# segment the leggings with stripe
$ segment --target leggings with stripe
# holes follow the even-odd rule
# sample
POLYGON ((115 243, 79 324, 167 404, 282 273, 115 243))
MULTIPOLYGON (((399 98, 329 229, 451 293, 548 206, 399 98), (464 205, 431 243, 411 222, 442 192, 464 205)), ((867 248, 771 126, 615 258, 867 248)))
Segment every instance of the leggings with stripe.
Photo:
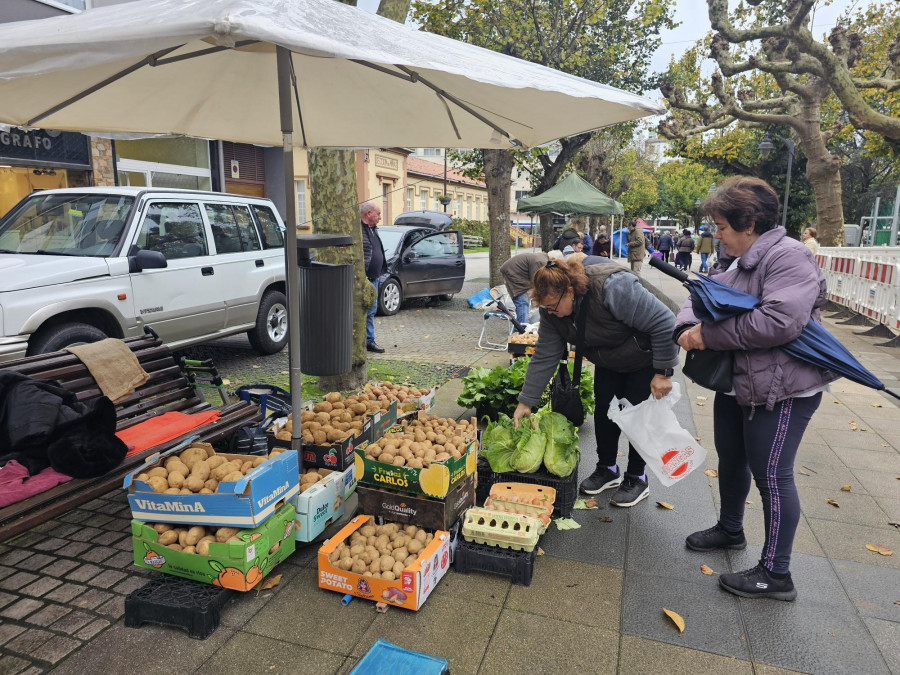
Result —
POLYGON ((753 478, 760 492, 764 513, 765 541, 760 562, 769 570, 776 573, 788 573, 793 540, 800 516, 800 502, 794 479, 794 461, 803 435, 811 418, 821 402, 822 393, 807 397, 786 399, 777 403, 771 412, 757 406, 750 420, 751 407, 738 405, 734 396, 716 394, 714 406, 714 440, 719 458, 718 477, 721 502, 719 523, 728 531, 742 530, 745 504, 753 478))

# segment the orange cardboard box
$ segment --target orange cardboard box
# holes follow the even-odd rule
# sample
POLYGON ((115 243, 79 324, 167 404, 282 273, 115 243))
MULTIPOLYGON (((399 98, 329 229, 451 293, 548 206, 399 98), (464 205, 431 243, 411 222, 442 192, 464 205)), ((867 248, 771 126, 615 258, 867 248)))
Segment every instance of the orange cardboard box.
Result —
POLYGON ((352 519, 340 532, 325 543, 318 552, 318 587, 412 610, 419 610, 440 579, 447 573, 450 563, 450 532, 440 530, 436 531, 433 539, 421 553, 416 561, 402 572, 400 579, 392 581, 368 577, 335 567, 328 558, 341 542, 348 538, 358 529, 368 524, 375 524, 373 516, 359 515, 352 519))

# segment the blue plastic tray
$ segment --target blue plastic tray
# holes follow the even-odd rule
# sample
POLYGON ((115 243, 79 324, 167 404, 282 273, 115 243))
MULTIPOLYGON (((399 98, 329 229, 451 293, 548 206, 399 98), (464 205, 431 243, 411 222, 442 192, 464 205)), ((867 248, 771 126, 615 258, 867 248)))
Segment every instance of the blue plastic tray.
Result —
POLYGON ((406 650, 383 639, 379 638, 372 647, 351 672, 351 675, 444 675, 449 673, 449 663, 444 659, 417 652, 406 650))

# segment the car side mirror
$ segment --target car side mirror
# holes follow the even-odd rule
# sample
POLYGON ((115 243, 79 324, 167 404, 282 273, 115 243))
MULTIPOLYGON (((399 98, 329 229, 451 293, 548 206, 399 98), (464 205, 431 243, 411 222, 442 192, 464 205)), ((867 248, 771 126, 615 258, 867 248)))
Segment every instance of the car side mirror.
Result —
POLYGON ((418 254, 413 251, 409 251, 405 253, 403 259, 404 263, 409 263, 413 261, 418 259, 418 254))
POLYGON ((165 257, 161 252, 149 250, 138 250, 134 255, 128 256, 129 268, 129 273, 140 272, 146 269, 156 269, 167 268, 167 261, 165 257))

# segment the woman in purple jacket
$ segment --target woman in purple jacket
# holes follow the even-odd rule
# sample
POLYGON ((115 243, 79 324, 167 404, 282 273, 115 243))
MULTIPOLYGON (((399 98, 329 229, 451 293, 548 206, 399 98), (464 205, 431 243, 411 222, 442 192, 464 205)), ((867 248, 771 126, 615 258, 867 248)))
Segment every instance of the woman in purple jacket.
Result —
POLYGON ((714 406, 714 440, 719 459, 720 517, 714 527, 691 534, 685 542, 691 550, 742 549, 746 547, 742 524, 752 476, 763 500, 765 540, 759 565, 747 571, 720 575, 720 586, 739 596, 793 600, 797 595, 788 569, 793 541, 800 515, 799 499, 793 476, 793 463, 807 425, 821 401, 823 390, 838 376, 791 357, 778 347, 798 337, 808 321, 819 321, 819 307, 825 303, 825 281, 809 250, 778 226, 779 198, 765 181, 748 177, 731 177, 704 203, 704 210, 717 224, 716 236, 732 264, 716 280, 762 299, 758 308, 716 323, 699 322, 688 299, 676 320, 675 340, 685 349, 733 350, 734 355, 733 392, 716 395, 714 406))

